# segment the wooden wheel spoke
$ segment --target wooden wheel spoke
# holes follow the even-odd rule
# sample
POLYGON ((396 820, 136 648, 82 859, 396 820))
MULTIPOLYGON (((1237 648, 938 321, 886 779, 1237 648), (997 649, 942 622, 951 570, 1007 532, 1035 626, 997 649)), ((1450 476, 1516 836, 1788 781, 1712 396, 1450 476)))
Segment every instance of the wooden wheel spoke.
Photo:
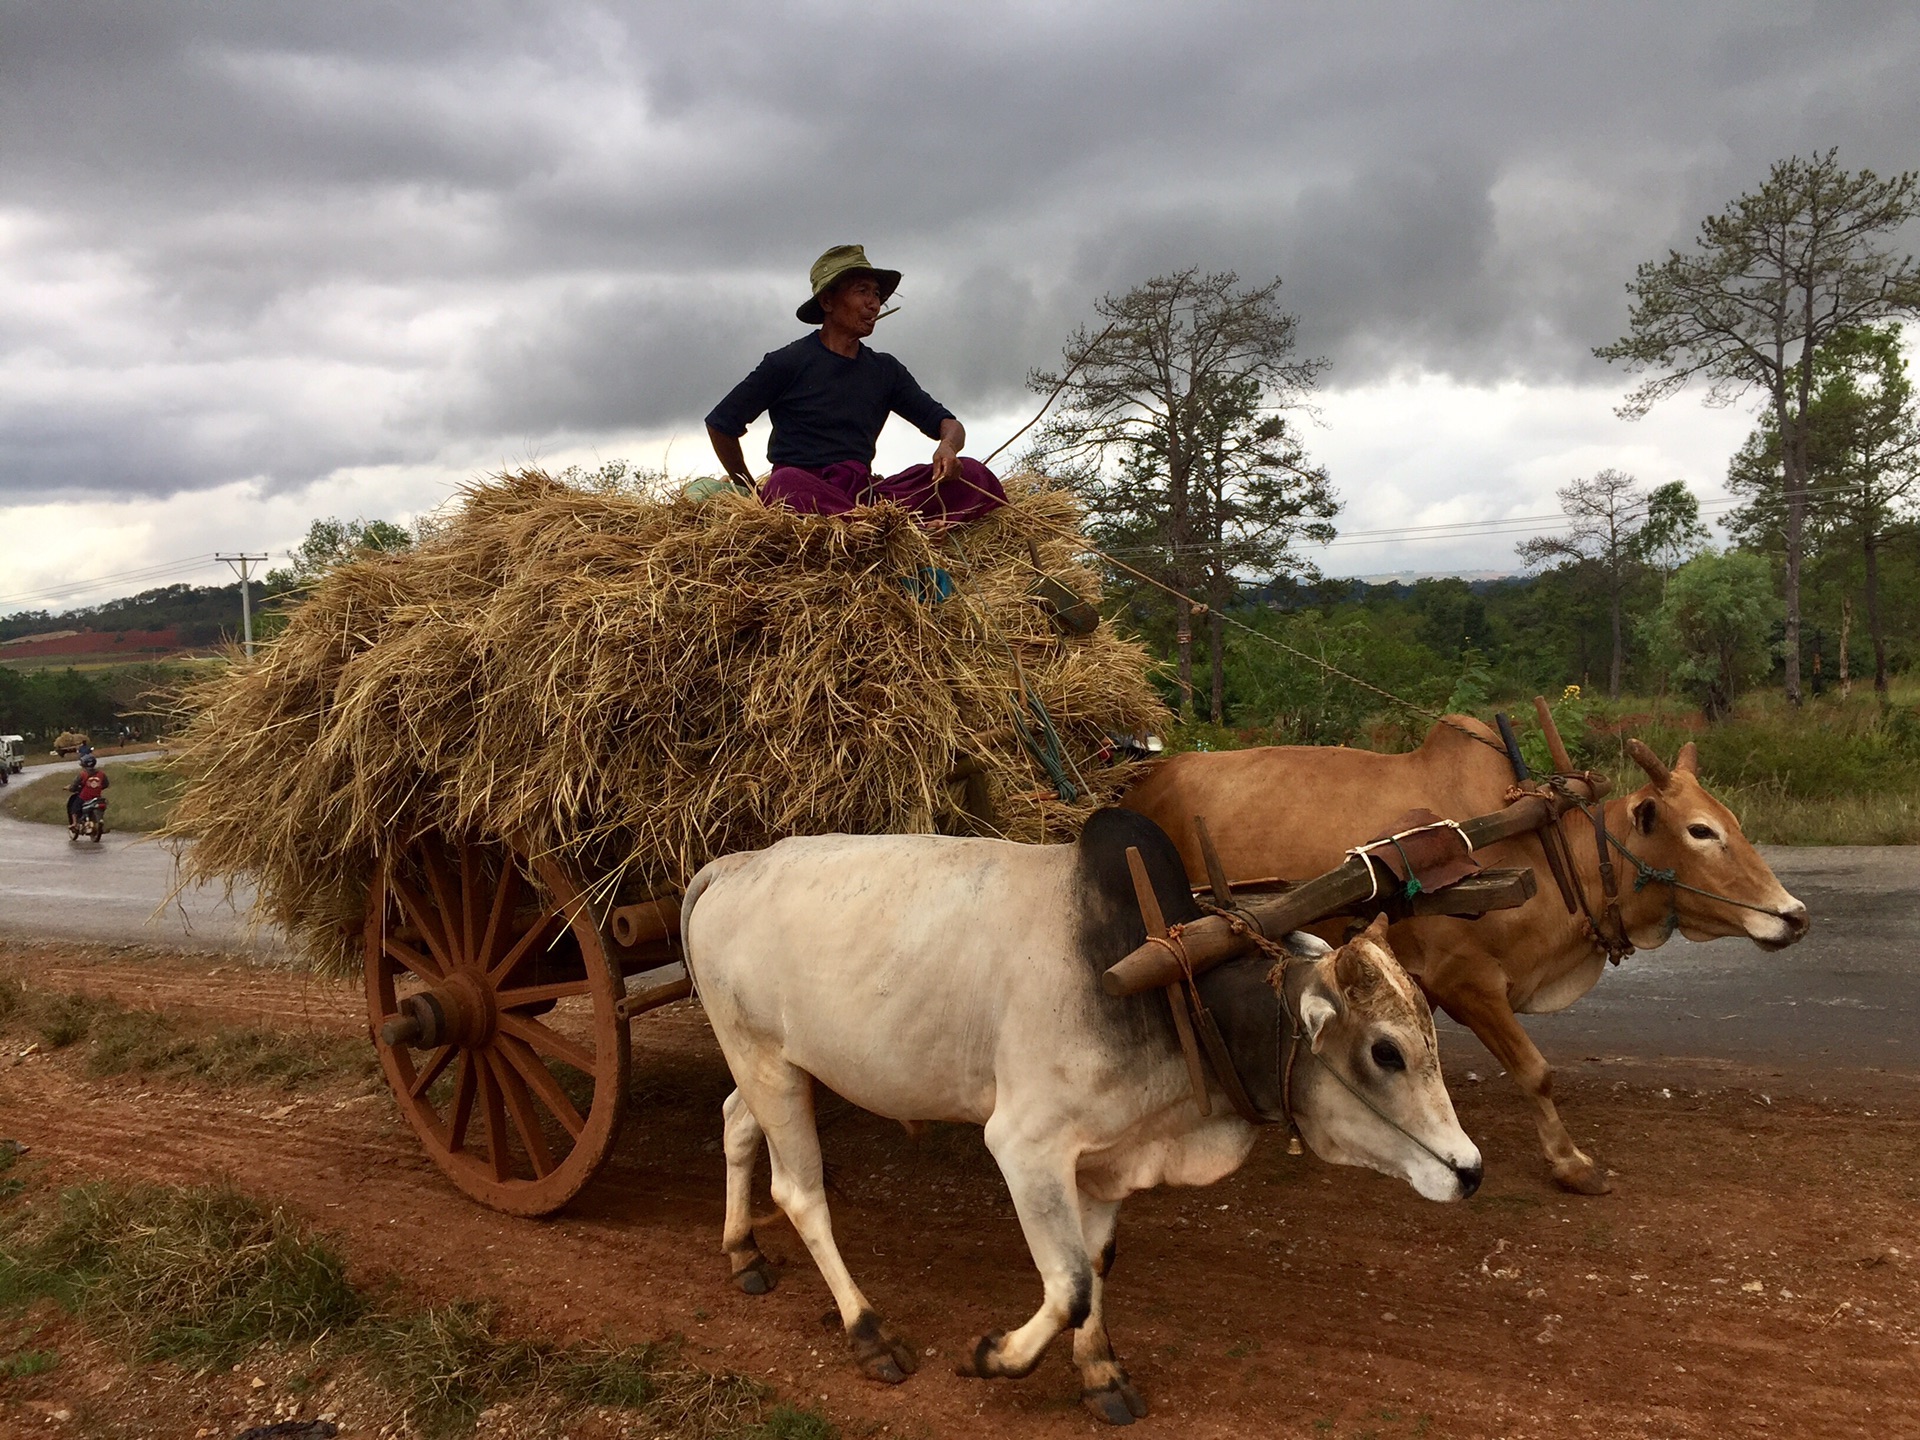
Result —
POLYGON ((589 994, 592 986, 586 978, 548 984, 506 988, 495 992, 496 1003, 502 1010, 528 1006, 545 1001, 589 994))
POLYGON ((537 1020, 508 1012, 499 1015, 497 1022, 499 1030, 524 1041, 539 1053, 561 1060, 590 1076, 597 1075, 596 1057, 591 1052, 537 1020))
POLYGON ((509 1178, 507 1143, 507 1126, 501 1087, 483 1052, 474 1052, 474 1065, 478 1072, 483 1122, 487 1143, 489 1164, 495 1181, 503 1181, 509 1178))
POLYGON ((419 1070, 408 1090, 409 1098, 417 1098, 425 1094, 444 1071, 457 1053, 456 1047, 448 1045, 439 1048, 425 1067, 419 1070))
POLYGON ((450 949, 439 928, 429 917, 429 909, 425 900, 396 873, 389 877, 388 885, 414 926, 420 933, 444 973, 454 968, 450 949))
POLYGON ((448 1148, 450 1152, 461 1152, 465 1147, 465 1140, 471 1117, 477 1084, 472 1052, 461 1052, 459 1068, 456 1079, 454 1100, 448 1126, 448 1148))
POLYGON ((518 939, 509 951, 488 973, 489 983, 498 986, 530 952, 541 937, 554 935, 556 922, 564 922, 564 917, 556 907, 534 922, 518 939))
POLYGON ((481 863, 478 851, 471 844, 463 843, 458 847, 461 945, 465 954, 483 969, 485 963, 477 948, 480 936, 477 911, 480 903, 480 887, 482 879, 479 869, 481 863))
POLYGON ((496 1054, 488 1057, 493 1076, 504 1097, 507 1110, 537 1177, 542 1179, 554 1169, 554 1162, 532 1098, 522 1078, 502 1056, 496 1054))
POLYGON ((522 1041, 509 1035, 499 1035, 496 1040, 497 1049, 573 1138, 578 1138, 586 1123, 553 1073, 532 1049, 522 1041))
POLYGON ((458 967, 471 955, 459 922, 463 911, 457 904, 458 893, 446 872, 445 859, 442 846, 434 840, 428 840, 419 847, 434 903, 441 919, 449 957, 449 969, 458 967))
POLYGON ((497 958, 522 888, 519 870, 512 857, 508 856, 503 859, 487 925, 478 954, 479 964, 490 968, 497 958))
POLYGON ((445 971, 435 961, 389 935, 382 938, 383 952, 420 979, 430 982, 444 978, 445 971))

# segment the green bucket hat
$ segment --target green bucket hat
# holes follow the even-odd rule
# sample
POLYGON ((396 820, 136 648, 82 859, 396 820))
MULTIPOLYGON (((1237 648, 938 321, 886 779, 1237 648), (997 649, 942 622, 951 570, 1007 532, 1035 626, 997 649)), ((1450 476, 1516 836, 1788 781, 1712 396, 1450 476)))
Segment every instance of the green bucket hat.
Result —
POLYGON ((801 322, 811 325, 821 324, 825 318, 819 299, 835 282, 857 271, 872 275, 879 283, 882 303, 891 297, 901 280, 901 271, 882 269, 869 264, 862 245, 849 244, 832 247, 820 256, 813 265, 810 274, 812 297, 797 309, 796 316, 801 322))

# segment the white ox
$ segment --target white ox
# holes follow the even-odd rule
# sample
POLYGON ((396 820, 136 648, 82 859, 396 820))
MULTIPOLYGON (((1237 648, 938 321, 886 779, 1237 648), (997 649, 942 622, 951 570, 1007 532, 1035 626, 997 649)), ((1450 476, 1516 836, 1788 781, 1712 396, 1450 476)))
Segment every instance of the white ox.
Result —
MULTIPOLYGON (((940 1120, 978 1124, 1004 1176, 1045 1290, 1040 1310, 1016 1330, 979 1337, 959 1373, 987 1377, 1026 1376, 1061 1329, 1072 1328, 1084 1403, 1099 1418, 1124 1425, 1146 1409, 1111 1348, 1103 1321, 1102 1282, 1112 1262, 1118 1206, 1131 1193, 1162 1184, 1207 1185, 1235 1171, 1248 1155, 1255 1133, 1214 1084, 1211 1117, 1199 1115, 1164 995, 1110 998, 1097 983, 1102 971, 1146 938, 1123 855, 1138 845, 1170 922, 1197 916, 1177 850, 1153 822, 1123 809, 1096 813, 1075 846, 1042 846, 925 836, 829 836, 794 839, 713 862, 694 879, 682 907, 689 967, 738 1087, 723 1106, 728 1181, 724 1246, 740 1289, 761 1294, 774 1282, 749 1220, 752 1175, 763 1138, 770 1152, 772 1194, 804 1241, 834 1297, 852 1350, 867 1376, 896 1384, 916 1367, 912 1347, 891 1332, 851 1277, 832 1236, 812 1101, 815 1080, 863 1108, 907 1123, 940 1120)), ((1442 1081, 1429 1007, 1388 950, 1379 925, 1335 953, 1307 935, 1291 940, 1300 963, 1239 960, 1210 973, 1201 983, 1255 1107, 1276 1119, 1287 1102, 1305 1142, 1322 1158, 1400 1175, 1431 1200, 1465 1199, 1479 1184, 1482 1157, 1460 1127, 1442 1081), (1300 1037, 1289 1066, 1287 1033, 1300 1037)))

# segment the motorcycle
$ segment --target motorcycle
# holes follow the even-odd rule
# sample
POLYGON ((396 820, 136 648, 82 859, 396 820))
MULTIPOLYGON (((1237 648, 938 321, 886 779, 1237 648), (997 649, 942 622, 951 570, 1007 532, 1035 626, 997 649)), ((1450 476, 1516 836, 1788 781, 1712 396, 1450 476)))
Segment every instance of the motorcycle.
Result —
POLYGON ((77 815, 70 825, 70 840, 77 842, 83 838, 91 838, 97 845, 106 831, 105 820, 107 802, 104 797, 96 797, 81 804, 77 815))

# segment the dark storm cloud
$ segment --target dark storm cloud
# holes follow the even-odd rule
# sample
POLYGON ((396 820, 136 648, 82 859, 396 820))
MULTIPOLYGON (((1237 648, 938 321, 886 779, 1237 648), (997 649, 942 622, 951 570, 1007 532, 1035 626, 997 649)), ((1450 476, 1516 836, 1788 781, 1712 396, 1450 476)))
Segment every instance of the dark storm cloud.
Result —
POLYGON ((687 429, 762 351, 791 337, 807 263, 826 244, 854 238, 909 277, 881 340, 962 413, 1008 407, 1102 293, 1188 263, 1286 280, 1283 295, 1337 386, 1416 368, 1473 380, 1595 378, 1589 347, 1619 333, 1624 279, 1784 155, 1838 143, 1847 163, 1894 171, 1913 163, 1920 20, 1898 5, 955 5, 950 8, 736 5, 63 4, 7 5, 0 34, 0 495, 20 502, 82 492, 163 493, 246 477, 294 488, 343 466, 583 440, 625 429, 687 429))

